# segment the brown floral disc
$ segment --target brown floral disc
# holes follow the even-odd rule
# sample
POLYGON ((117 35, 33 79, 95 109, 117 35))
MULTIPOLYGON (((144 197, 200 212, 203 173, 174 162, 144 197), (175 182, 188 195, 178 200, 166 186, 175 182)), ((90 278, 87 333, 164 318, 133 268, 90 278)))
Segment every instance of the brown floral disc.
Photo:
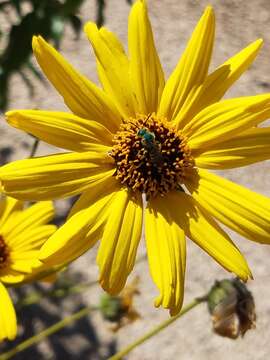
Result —
POLYGON ((0 270, 4 268, 6 265, 8 261, 9 257, 9 251, 7 246, 2 236, 0 234, 0 270))
POLYGON ((116 169, 115 175, 121 182, 134 191, 139 191, 146 194, 146 198, 154 197, 158 194, 163 195, 172 190, 180 187, 188 173, 194 166, 194 161, 187 143, 187 139, 180 131, 176 131, 172 125, 164 119, 157 118, 156 114, 151 114, 147 116, 139 115, 135 118, 124 121, 114 138, 114 145, 110 154, 115 159, 116 169))

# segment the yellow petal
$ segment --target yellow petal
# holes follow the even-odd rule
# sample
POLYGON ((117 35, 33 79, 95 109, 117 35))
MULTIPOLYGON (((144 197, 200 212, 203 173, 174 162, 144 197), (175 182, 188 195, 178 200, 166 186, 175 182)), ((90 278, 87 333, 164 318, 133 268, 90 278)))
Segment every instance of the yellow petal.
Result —
POLYGON ((151 25, 148 17, 146 4, 144 0, 136 1, 132 8, 129 18, 129 30, 128 37, 130 60, 130 69, 131 79, 135 95, 138 102, 137 113, 148 114, 157 111, 164 85, 164 75, 157 52, 155 47, 151 25))
POLYGON ((142 227, 142 200, 140 194, 136 197, 125 189, 118 192, 110 208, 110 215, 105 226, 104 232, 98 252, 97 261, 99 267, 100 273, 99 281, 104 290, 112 294, 116 294, 120 292, 125 285, 128 276, 134 266, 138 245, 141 237, 142 227))
POLYGON ((211 216, 207 214, 191 196, 179 191, 180 192, 171 192, 167 197, 171 208, 170 212, 174 219, 184 231, 186 235, 204 250, 222 266, 229 271, 234 273, 245 281, 252 276, 246 261, 241 253, 228 236, 218 225, 211 216))
POLYGON ((226 169, 244 166, 265 160, 270 159, 270 128, 251 128, 223 142, 219 142, 209 149, 199 154, 192 154, 196 157, 195 162, 198 167, 213 169, 226 169))
POLYGON ((10 297, 6 289, 2 283, 0 281, 0 342, 7 338, 7 339, 12 340, 16 337, 17 331, 17 323, 15 310, 10 297))
POLYGON ((88 151, 109 151, 108 146, 112 146, 112 134, 101 124, 95 121, 83 119, 72 114, 61 112, 31 110, 17 110, 6 113, 8 123, 14 127, 23 130, 48 143, 54 146, 77 152, 88 151))
POLYGON ((0 281, 7 284, 15 284, 20 283, 24 280, 25 276, 25 274, 12 270, 10 267, 6 270, 1 270, 0 273, 0 281))
POLYGON ((189 121, 199 112, 204 108, 220 100, 228 89, 241 75, 251 64, 257 55, 263 43, 262 39, 259 39, 252 43, 241 51, 225 62, 212 73, 206 77, 205 81, 195 90, 197 91, 190 92, 183 106, 177 116, 175 120, 178 129, 183 128, 185 124, 189 121))
POLYGON ((174 120, 177 116, 190 92, 195 92, 198 87, 203 83, 207 75, 209 63, 211 58, 215 28, 215 21, 213 9, 209 6, 208 6, 197 25, 187 46, 177 66, 165 85, 161 100, 160 106, 157 115, 164 116, 169 120, 174 120))
POLYGON ((270 94, 263 95, 260 95, 224 100, 218 103, 211 105, 203 110, 192 119, 183 129, 184 134, 188 136, 189 140, 188 141, 190 147, 193 151, 198 149, 200 151, 213 145, 226 140, 251 127, 267 119, 270 115, 270 94))
MULTIPOLYGON (((95 237, 86 237, 91 223, 93 223, 93 219, 91 215, 86 209, 82 211, 77 213, 67 221, 45 242, 40 251, 39 256, 40 260, 46 265, 48 266, 65 264, 75 259, 93 246, 98 239, 95 237)), ((100 222, 97 223, 100 227, 100 222)))
POLYGON ((35 204, 22 211, 18 212, 15 216, 7 220, 1 230, 9 246, 13 246, 17 241, 17 236, 25 235, 27 238, 27 234, 31 229, 36 228, 49 222, 54 216, 54 207, 52 201, 43 201, 35 204))
POLYGON ((20 273, 27 274, 27 273, 31 274, 33 269, 38 267, 42 264, 41 263, 38 259, 38 253, 40 253, 37 250, 33 251, 27 251, 26 253, 22 253, 12 254, 11 259, 11 263, 9 267, 10 270, 12 270, 16 271, 20 273))
POLYGON ((0 168, 0 178, 4 192, 10 195, 23 200, 44 200, 70 196, 78 194, 90 188, 105 177, 111 177, 114 172, 112 161, 107 154, 103 153, 89 152, 81 153, 67 153, 16 161, 0 168))
POLYGON ((83 118, 96 120, 109 129, 114 130, 118 128, 121 120, 120 115, 109 96, 106 94, 93 83, 78 72, 52 47, 40 36, 35 37, 34 35, 32 45, 35 56, 40 66, 47 77, 57 90, 63 97, 66 104, 71 110, 75 114, 83 118))
POLYGON ((3 197, 0 202, 0 228, 2 232, 2 227, 4 226, 6 221, 12 216, 12 217, 19 211, 23 209, 23 202, 22 202, 10 197, 3 197))
POLYGON ((94 188, 92 192, 88 192, 88 207, 78 211, 66 221, 66 223, 55 232, 42 247, 40 253, 39 258, 48 265, 57 265, 64 264, 73 260, 82 254, 94 245, 99 238, 101 238, 104 226, 105 223, 111 210, 110 205, 116 195, 119 188, 119 183, 113 189, 107 190, 106 185, 109 181, 103 183, 104 187, 103 192, 98 192, 94 188))
POLYGON ((12 237, 8 243, 12 242, 13 249, 16 249, 16 251, 21 252, 21 251, 25 252, 33 250, 39 250, 43 244, 57 229, 58 228, 54 225, 44 225, 36 227, 32 227, 21 233, 16 235, 16 237, 12 237))
POLYGON ((120 42, 116 36, 105 28, 98 29, 95 23, 89 22, 85 25, 85 31, 90 42, 93 47, 97 59, 98 71, 100 79, 105 91, 114 101, 116 106, 123 117, 135 116, 134 103, 135 99, 131 87, 129 75, 129 63, 124 50, 120 42))
POLYGON ((99 194, 103 194, 103 196, 107 193, 114 192, 118 190, 121 185, 120 184, 118 180, 114 177, 106 178, 105 176, 102 181, 98 182, 94 187, 89 190, 84 192, 74 204, 71 208, 68 215, 68 219, 79 211, 86 209, 97 200, 96 196, 99 196, 99 194))
POLYGON ((45 264, 40 263, 42 264, 41 265, 33 270, 30 274, 25 274, 22 284, 27 284, 32 282, 39 281, 50 283, 52 283, 56 281, 58 277, 59 273, 66 271, 66 267, 62 265, 58 266, 48 266, 45 264))
POLYGON ((243 236, 251 240, 262 243, 270 244, 270 200, 266 197, 249 190, 230 181, 222 178, 207 171, 200 169, 198 172, 198 178, 186 183, 193 196, 200 204, 204 208, 218 220, 243 236))
POLYGON ((159 297, 155 300, 155 306, 161 306, 170 309, 170 315, 176 315, 180 310, 183 302, 184 290, 184 284, 186 257, 186 243, 184 231, 179 226, 172 218, 171 211, 171 206, 166 197, 162 198, 158 197, 150 201, 146 209, 145 222, 146 240, 147 250, 151 274, 154 281, 159 289, 160 293, 159 297))

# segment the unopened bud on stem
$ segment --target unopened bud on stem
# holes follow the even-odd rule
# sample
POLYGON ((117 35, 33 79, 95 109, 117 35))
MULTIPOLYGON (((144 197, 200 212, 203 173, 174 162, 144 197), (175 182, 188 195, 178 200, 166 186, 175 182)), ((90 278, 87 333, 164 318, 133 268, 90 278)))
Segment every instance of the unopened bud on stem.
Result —
POLYGON ((208 298, 208 308, 212 318, 213 328, 214 332, 222 336, 234 339, 238 338, 240 334, 242 338, 248 329, 255 328, 256 313, 255 312, 255 305, 253 297, 251 293, 243 282, 237 278, 237 279, 217 281, 210 291, 208 298))

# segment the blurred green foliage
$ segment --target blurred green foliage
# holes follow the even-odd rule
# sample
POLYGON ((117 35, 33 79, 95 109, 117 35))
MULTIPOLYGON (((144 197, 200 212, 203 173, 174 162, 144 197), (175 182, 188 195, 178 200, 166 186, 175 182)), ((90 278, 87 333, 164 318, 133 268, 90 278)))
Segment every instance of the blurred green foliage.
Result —
POLYGON ((76 14, 84 0, 67 0, 63 1, 57 0, 9 0, 0 2, 0 11, 4 14, 7 21, 11 18, 10 13, 16 14, 15 20, 11 21, 9 33, 5 35, 0 27, 0 34, 1 38, 6 44, 0 56, 0 109, 4 110, 7 106, 8 101, 9 83, 10 77, 14 72, 18 72, 26 83, 29 89, 31 95, 33 95, 33 87, 30 81, 25 74, 24 71, 27 67, 38 79, 42 80, 42 76, 33 65, 31 58, 32 50, 31 43, 33 34, 40 34, 49 40, 53 41, 55 46, 59 47, 64 30, 64 26, 66 22, 70 23, 77 37, 82 27, 81 20, 76 14), (25 11, 26 6, 31 11, 25 11))
MULTIPOLYGON (((8 105, 9 84, 11 75, 15 72, 19 73, 29 90, 31 97, 34 92, 34 87, 24 71, 28 69, 36 77, 42 81, 43 79, 41 74, 35 67, 32 62, 32 50, 31 43, 33 34, 39 34, 48 40, 52 41, 58 49, 63 36, 65 24, 69 23, 77 37, 79 36, 82 26, 81 18, 77 15, 82 3, 86 0, 4 0, 0 1, 0 14, 4 17, 9 28, 7 32, 3 30, 3 24, 0 23, 0 110, 5 110, 8 105)), ((96 0, 97 12, 96 21, 99 27, 104 23, 104 15, 106 0, 96 0)), ((130 5, 132 0, 126 0, 130 5)))

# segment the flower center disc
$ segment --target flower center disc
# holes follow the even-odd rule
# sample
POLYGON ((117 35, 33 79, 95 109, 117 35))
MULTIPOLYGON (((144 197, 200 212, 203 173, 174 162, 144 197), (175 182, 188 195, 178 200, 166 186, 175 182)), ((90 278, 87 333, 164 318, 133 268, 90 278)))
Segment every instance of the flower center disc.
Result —
POLYGON ((8 248, 2 236, 0 234, 0 270, 4 268, 5 267, 8 260, 9 254, 8 248))
POLYGON ((116 166, 116 171, 115 175, 121 182, 134 191, 139 191, 146 194, 147 198, 153 197, 159 194, 164 195, 169 191, 177 188, 183 182, 187 172, 194 167, 194 162, 187 144, 187 141, 180 131, 176 131, 170 123, 166 120, 157 118, 155 114, 151 114, 147 116, 138 115, 135 119, 132 118, 124 121, 114 138, 114 145, 110 154, 114 158, 116 166))

